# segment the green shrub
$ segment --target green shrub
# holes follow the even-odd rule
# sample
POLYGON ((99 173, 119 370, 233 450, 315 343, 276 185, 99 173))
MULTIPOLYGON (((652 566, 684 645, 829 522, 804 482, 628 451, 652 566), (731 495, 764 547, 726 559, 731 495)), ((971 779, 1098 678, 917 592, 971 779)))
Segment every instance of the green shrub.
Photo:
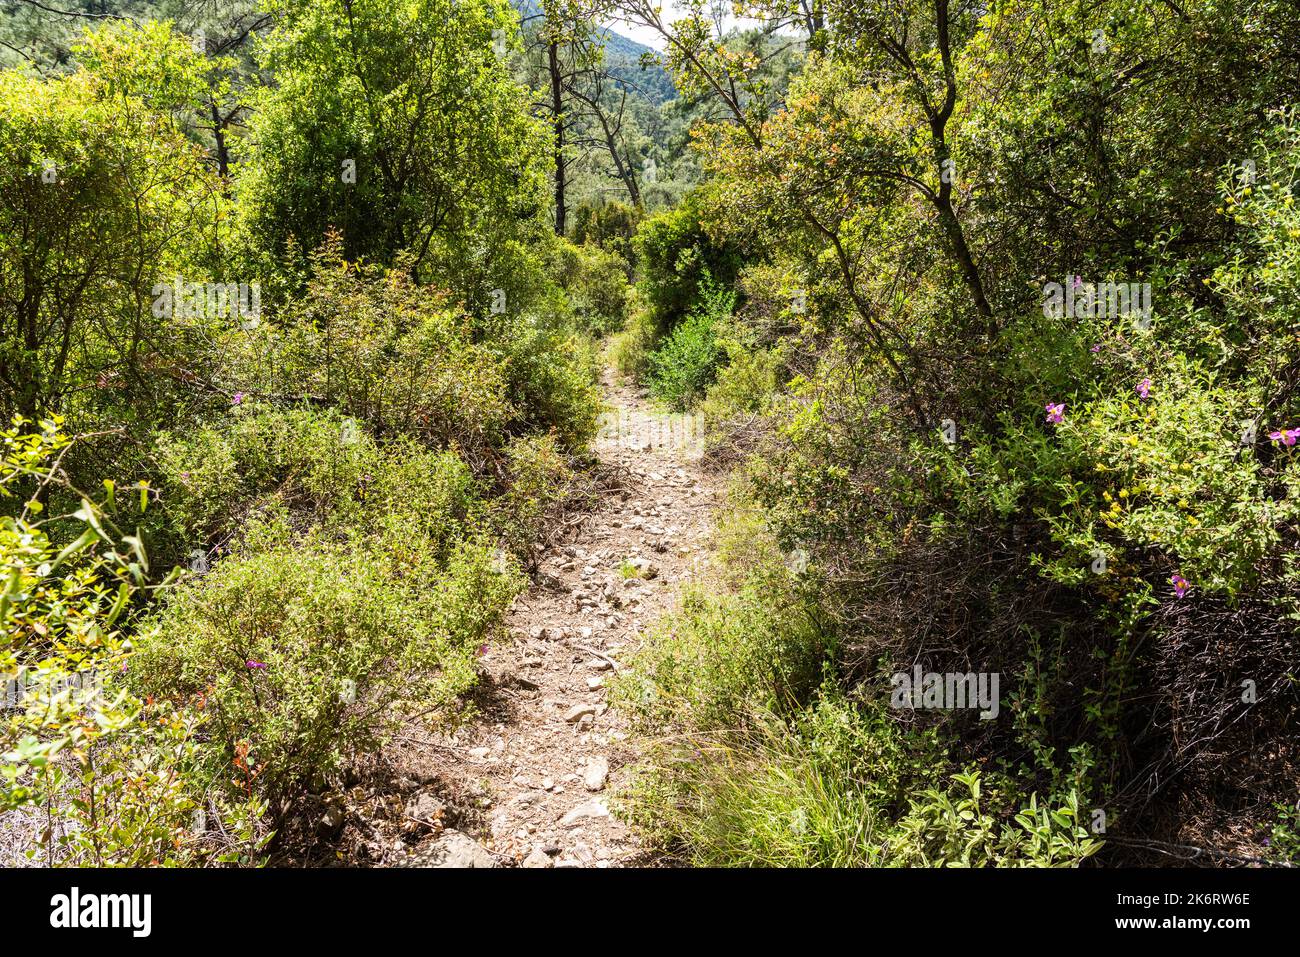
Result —
POLYGON ((652 394, 679 410, 687 409, 697 397, 702 396, 714 377, 725 353, 719 339, 720 328, 730 316, 735 300, 733 292, 710 281, 706 276, 702 288, 702 299, 648 357, 650 390, 652 394))
POLYGON ((144 629, 130 674, 138 692, 179 701, 204 711, 212 755, 206 770, 216 785, 282 802, 339 768, 343 761, 373 748, 404 715, 445 706, 474 683, 476 650, 491 638, 521 582, 485 545, 458 543, 443 567, 414 570, 392 561, 392 554, 360 534, 343 544, 313 538, 296 545, 287 525, 253 526, 243 544, 203 575, 172 591, 144 629))
POLYGON ((964 772, 949 756, 950 737, 936 724, 908 729, 890 713, 884 683, 866 683, 846 694, 838 662, 843 650, 803 587, 820 573, 799 551, 784 556, 761 509, 753 507, 738 488, 736 502, 721 522, 717 552, 720 568, 705 591, 687 592, 679 611, 660 623, 614 684, 612 699, 642 735, 646 752, 623 799, 627 813, 652 841, 702 866, 815 866, 1074 865, 1100 848, 1080 821, 1080 774, 1068 779, 1042 806, 1035 795, 1022 805, 1023 785, 1004 774, 964 772))
POLYGON ((823 867, 882 866, 1075 866, 1102 846, 1086 831, 1077 792, 1067 792, 1042 805, 1034 794, 1022 806, 1018 789, 998 775, 987 776, 998 785, 990 789, 980 772, 956 772, 935 731, 906 732, 885 713, 880 695, 871 702, 847 699, 832 691, 785 720, 767 711, 749 712, 748 730, 661 736, 622 799, 631 818, 659 843, 682 850, 694 866, 823 867))
POLYGON ((509 401, 522 412, 519 430, 549 431, 570 450, 582 449, 595 434, 601 409, 600 394, 596 384, 598 377, 598 359, 594 344, 587 338, 576 334, 547 331, 535 323, 520 319, 499 332, 499 348, 505 354, 509 381, 509 401))
POLYGON ((565 243, 558 256, 559 261, 556 279, 565 291, 578 329, 586 334, 599 337, 622 327, 626 322, 633 295, 627 274, 627 264, 619 255, 596 246, 581 246, 565 243))
MULTIPOLYGON (((591 346, 573 332, 564 295, 536 261, 538 290, 528 297, 543 309, 527 313, 505 288, 484 294, 482 315, 472 317, 439 288, 415 283, 404 259, 388 269, 345 261, 340 239, 335 234, 311 256, 311 271, 302 294, 289 300, 271 321, 221 340, 214 361, 227 398, 239 394, 283 404, 330 406, 364 423, 377 439, 405 435, 436 448, 456 448, 478 461, 522 431, 554 431, 567 443, 579 447, 594 433, 597 410, 595 362, 591 346)), ((564 245, 573 261, 573 280, 587 317, 596 325, 617 321, 629 287, 606 253, 564 245)))
POLYGON ((507 426, 517 421, 519 412, 508 400, 509 386, 502 354, 479 340, 468 317, 454 308, 445 292, 416 285, 402 265, 387 270, 345 262, 341 242, 335 234, 311 256, 311 271, 304 293, 285 304, 272 322, 233 336, 223 346, 220 380, 229 383, 229 393, 333 406, 365 423, 377 437, 405 433, 433 446, 457 445, 476 451, 499 444, 507 426))
POLYGON ((714 382, 709 385, 704 399, 699 407, 707 428, 714 430, 738 416, 765 414, 778 390, 781 359, 778 349, 761 349, 751 350, 732 337, 722 341, 725 358, 714 382))
POLYGON ((1270 836, 1264 841, 1269 846, 1271 853, 1277 860, 1293 865, 1300 863, 1300 806, 1280 804, 1275 805, 1276 818, 1273 823, 1270 836))
POLYGON ((436 553, 467 526, 467 516, 476 494, 474 479, 463 461, 451 452, 430 452, 409 439, 398 439, 381 448, 357 421, 327 410, 274 408, 248 399, 230 411, 225 422, 182 435, 165 433, 158 436, 156 457, 162 476, 161 498, 175 537, 187 540, 187 549, 238 529, 242 523, 272 502, 294 511, 299 522, 375 527, 395 522, 415 533, 436 553))
POLYGON ((640 210, 617 201, 605 201, 594 203, 583 201, 573 211, 573 240, 576 244, 595 246, 616 254, 625 264, 629 280, 636 264, 634 237, 644 214, 640 210))
POLYGON ((36 482, 68 486, 55 457, 69 446, 53 419, 39 433, 21 434, 22 421, 0 437, 0 499, 15 507, 0 520, 0 632, 0 681, 22 691, 21 706, 0 711, 0 811, 37 811, 40 826, 25 853, 45 866, 137 866, 218 862, 252 863, 266 836, 258 824, 261 804, 241 798, 207 800, 197 766, 208 754, 201 715, 184 713, 167 702, 146 702, 123 689, 123 674, 133 666, 132 643, 143 635, 127 629, 133 599, 147 595, 148 558, 140 538, 122 533, 114 524, 147 507, 147 491, 118 503, 113 483, 105 483, 106 498, 97 504, 81 497, 78 511, 61 522, 73 538, 57 544, 46 534, 56 519, 40 517, 44 510, 36 482), (220 828, 209 833, 195 812, 211 812, 220 828))
POLYGON ((800 601, 792 577, 768 531, 753 514, 737 508, 722 524, 720 553, 724 563, 743 552, 746 573, 736 581, 687 590, 679 612, 661 621, 652 637, 633 658, 628 676, 614 684, 613 699, 623 702, 642 727, 655 729, 667 724, 686 724, 705 731, 734 726, 744 715, 760 710, 785 712, 809 700, 823 680, 823 665, 832 655, 831 640, 821 632, 811 609, 800 601))
POLYGON ((630 317, 625 327, 611 338, 608 348, 608 358, 622 376, 636 382, 644 382, 650 370, 650 356, 656 341, 655 325, 651 316, 645 309, 637 309, 630 317))
POLYGON ((506 485, 504 493, 492 502, 489 512, 492 526, 507 547, 523 559, 529 557, 563 508, 572 504, 570 499, 587 489, 571 460, 551 436, 525 437, 511 444, 506 451, 506 485))
POLYGON ((694 307, 703 295, 706 278, 724 287, 731 287, 742 263, 738 249, 726 243, 715 243, 710 237, 702 221, 701 199, 692 192, 676 207, 648 218, 639 225, 635 241, 643 288, 658 335, 664 335, 694 307))

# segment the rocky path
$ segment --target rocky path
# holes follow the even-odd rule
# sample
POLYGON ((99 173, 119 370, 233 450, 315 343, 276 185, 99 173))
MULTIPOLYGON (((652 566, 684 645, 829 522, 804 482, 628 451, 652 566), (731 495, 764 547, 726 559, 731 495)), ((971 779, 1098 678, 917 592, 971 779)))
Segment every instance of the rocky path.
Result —
POLYGON ((608 373, 603 384, 609 409, 596 448, 603 464, 622 467, 624 489, 608 496, 543 559, 533 587, 515 603, 509 622, 513 641, 495 644, 481 660, 485 675, 478 721, 440 739, 411 743, 422 763, 433 762, 441 787, 458 796, 461 811, 448 810, 442 799, 418 794, 405 809, 412 821, 448 818, 448 827, 417 846, 404 863, 415 866, 607 867, 645 860, 632 832, 610 812, 609 795, 622 783, 635 755, 618 714, 607 706, 607 684, 651 624, 675 605, 682 585, 701 571, 717 486, 699 465, 699 428, 695 419, 656 412, 639 389, 617 384, 608 373))

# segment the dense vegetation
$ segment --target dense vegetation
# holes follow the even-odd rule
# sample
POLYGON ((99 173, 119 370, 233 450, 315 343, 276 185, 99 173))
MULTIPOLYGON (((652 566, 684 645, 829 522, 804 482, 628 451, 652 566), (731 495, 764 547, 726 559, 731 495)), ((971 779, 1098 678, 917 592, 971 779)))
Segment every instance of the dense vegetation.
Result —
POLYGON ((271 0, 194 8, 167 2, 77 6, 89 20, 1 0, 0 126, 0 409, 4 414, 0 671, 41 690, 41 706, 4 711, 1 810, 58 817, 32 850, 44 863, 256 863, 293 840, 314 793, 413 714, 444 721, 465 711, 479 649, 494 638, 552 522, 590 483, 601 355, 667 407, 704 415, 710 464, 732 478, 716 541, 722 569, 658 627, 615 692, 643 734, 644 758, 622 808, 664 852, 712 865, 1050 865, 1300 859, 1296 820, 1300 382, 1300 116, 1300 16, 1287 0, 762 1, 740 5, 747 26, 731 29, 694 3, 670 23, 654 5, 486 0, 271 0), (979 708, 899 693, 914 673, 995 681, 979 708), (661 34, 663 52, 653 64, 601 26, 622 19, 661 34))
POLYGON ((554 235, 545 200, 546 130, 492 39, 516 21, 505 4, 360 5, 313 2, 268 8, 265 26, 244 58, 216 56, 162 20, 107 20, 82 34, 63 69, 4 71, 1 113, 0 289, 4 319, 0 404, 12 423, 4 437, 4 675, 23 682, 4 723, 5 809, 39 808, 54 819, 31 850, 45 863, 252 863, 292 835, 312 794, 410 714, 454 715, 476 678, 475 657, 497 631, 548 520, 582 484, 576 472, 599 415, 592 331, 621 324, 629 293, 623 260, 554 235), (211 106, 240 114, 238 124, 202 126, 211 106))
POLYGON ((660 329, 625 333, 618 361, 680 403, 701 390, 717 461, 738 466, 735 580, 695 596, 648 650, 623 692, 649 729, 676 729, 647 764, 635 807, 662 836, 702 863, 1069 863, 1099 851, 1110 862, 1273 859, 1294 853, 1296 692, 1295 441, 1300 217, 1295 208, 1300 136, 1290 104, 1300 68, 1300 21, 1288 3, 914 2, 818 4, 797 76, 777 90, 700 21, 670 27, 669 61, 684 89, 710 89, 726 115, 695 130, 707 177, 691 203, 646 222, 646 291, 660 329), (919 673, 1000 675, 1000 713, 899 706, 897 677, 919 673), (729 285, 737 254, 735 315, 699 287, 677 300, 679 285, 707 267, 729 285))

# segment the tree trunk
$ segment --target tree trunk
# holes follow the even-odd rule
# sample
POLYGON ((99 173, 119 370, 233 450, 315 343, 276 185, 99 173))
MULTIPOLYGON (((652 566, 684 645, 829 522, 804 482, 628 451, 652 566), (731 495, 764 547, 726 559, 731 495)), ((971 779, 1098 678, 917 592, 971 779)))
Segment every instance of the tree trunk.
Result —
POLYGON ((560 67, 557 42, 553 41, 548 44, 548 62, 551 84, 553 120, 555 138, 554 147, 554 167, 555 234, 562 237, 566 234, 566 175, 564 153, 564 122, 562 88, 562 77, 560 67))

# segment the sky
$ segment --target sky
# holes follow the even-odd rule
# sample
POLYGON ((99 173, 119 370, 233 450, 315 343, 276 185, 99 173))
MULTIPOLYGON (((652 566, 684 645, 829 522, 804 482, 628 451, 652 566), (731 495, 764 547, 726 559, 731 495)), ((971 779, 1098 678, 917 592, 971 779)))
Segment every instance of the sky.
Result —
MULTIPOLYGON (((616 18, 609 18, 603 24, 614 32, 622 35, 654 49, 662 51, 665 45, 662 36, 654 29, 638 25, 616 18)), ((675 9, 675 5, 670 1, 664 3, 663 16, 665 23, 671 23, 681 16, 675 9)))
MULTIPOLYGON (((632 24, 616 18, 610 18, 603 24, 613 31, 661 52, 665 46, 662 36, 653 29, 632 24)), ((671 24, 683 15, 672 0, 660 0, 662 7, 662 16, 665 24, 671 24)), ((729 29, 741 22, 757 23, 747 17, 743 22, 727 13, 724 21, 729 29)))

